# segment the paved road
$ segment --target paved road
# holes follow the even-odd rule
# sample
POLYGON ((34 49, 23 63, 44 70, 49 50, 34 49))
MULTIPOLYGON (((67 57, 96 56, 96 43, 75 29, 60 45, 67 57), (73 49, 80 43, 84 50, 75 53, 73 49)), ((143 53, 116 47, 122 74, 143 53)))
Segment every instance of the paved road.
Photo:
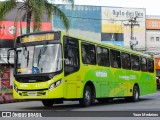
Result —
MULTIPOLYGON (((99 104, 98 102, 94 105, 86 108, 80 107, 78 102, 72 101, 64 102, 64 104, 54 105, 53 107, 49 108, 45 108, 40 101, 23 102, 15 103, 4 104, 0 104, 0 111, 15 111, 20 112, 24 111, 41 112, 46 114, 46 112, 52 116, 57 115, 56 120, 62 119, 70 120, 80 120, 83 118, 81 117, 67 117, 72 115, 75 114, 78 116, 83 116, 88 120, 96 120, 100 118, 96 117, 92 117, 98 115, 99 115, 101 120, 105 119, 104 120, 106 119, 105 115, 110 114, 109 111, 115 111, 111 113, 111 116, 113 117, 107 117, 107 120, 109 119, 128 120, 127 117, 121 117, 121 113, 125 115, 123 116, 127 115, 124 113, 128 112, 128 114, 140 114, 144 113, 148 114, 149 113, 158 114, 159 117, 152 117, 148 118, 142 117, 133 117, 133 119, 139 120, 137 119, 146 120, 147 118, 150 120, 159 120, 160 114, 160 92, 158 91, 157 93, 149 95, 143 96, 141 98, 139 102, 133 103, 132 102, 128 103, 123 99, 116 99, 113 101, 106 104, 99 104), (87 116, 87 118, 84 116, 89 114, 92 116, 87 116), (112 118, 115 116, 118 115, 119 117, 112 118), (62 118, 63 116, 68 116, 63 118, 62 118), (120 112, 115 112, 118 111, 120 112), (60 114, 63 113, 65 114, 60 114)), ((132 120, 132 116, 128 118, 132 120)), ((46 119, 52 119, 51 117, 49 118, 46 119)))

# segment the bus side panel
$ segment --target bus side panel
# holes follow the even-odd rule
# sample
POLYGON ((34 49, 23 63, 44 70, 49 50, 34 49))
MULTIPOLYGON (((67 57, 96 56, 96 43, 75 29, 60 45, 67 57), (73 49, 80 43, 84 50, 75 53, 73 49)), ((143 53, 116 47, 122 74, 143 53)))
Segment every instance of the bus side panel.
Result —
POLYGON ((84 76, 84 85, 89 81, 91 81, 94 85, 96 94, 96 98, 107 97, 113 97, 114 95, 114 84, 113 80, 115 80, 111 78, 113 78, 112 75, 111 71, 109 67, 105 67, 95 66, 97 67, 90 65, 84 65, 82 71, 83 69, 83 73, 85 73, 84 76))
POLYGON ((83 86, 82 88, 83 85, 82 76, 80 71, 78 71, 76 72, 71 74, 65 77, 64 78, 64 79, 66 86, 64 89, 64 94, 65 92, 64 98, 69 99, 80 98, 80 94, 82 91, 83 86))
POLYGON ((141 95, 145 95, 151 93, 155 93, 156 91, 156 85, 155 74, 154 73, 150 73, 142 72, 141 75, 140 82, 141 80, 140 85, 140 93, 141 95))

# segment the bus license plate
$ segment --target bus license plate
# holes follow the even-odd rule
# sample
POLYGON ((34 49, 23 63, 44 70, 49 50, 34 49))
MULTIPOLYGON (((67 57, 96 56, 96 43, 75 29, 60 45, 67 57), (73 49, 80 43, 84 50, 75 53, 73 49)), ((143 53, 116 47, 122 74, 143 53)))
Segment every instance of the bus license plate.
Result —
POLYGON ((28 96, 36 96, 36 92, 28 92, 28 96))

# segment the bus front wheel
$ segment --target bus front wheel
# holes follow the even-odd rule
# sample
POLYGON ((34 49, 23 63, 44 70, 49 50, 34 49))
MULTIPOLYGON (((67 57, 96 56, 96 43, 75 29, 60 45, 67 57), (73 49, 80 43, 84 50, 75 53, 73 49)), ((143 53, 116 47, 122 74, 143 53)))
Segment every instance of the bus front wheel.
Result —
POLYGON ((54 102, 54 100, 50 99, 44 99, 46 100, 42 100, 43 105, 46 107, 52 107, 54 102))
POLYGON ((91 105, 92 103, 92 96, 91 87, 88 85, 86 85, 84 89, 83 96, 83 98, 79 100, 80 105, 86 107, 91 105))

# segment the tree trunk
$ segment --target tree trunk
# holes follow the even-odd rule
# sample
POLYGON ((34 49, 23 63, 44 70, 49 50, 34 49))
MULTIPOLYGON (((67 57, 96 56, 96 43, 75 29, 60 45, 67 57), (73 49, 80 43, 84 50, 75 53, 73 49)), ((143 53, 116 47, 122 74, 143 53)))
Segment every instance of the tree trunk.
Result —
POLYGON ((31 12, 29 10, 27 13, 27 33, 30 33, 30 29, 31 17, 31 12))

